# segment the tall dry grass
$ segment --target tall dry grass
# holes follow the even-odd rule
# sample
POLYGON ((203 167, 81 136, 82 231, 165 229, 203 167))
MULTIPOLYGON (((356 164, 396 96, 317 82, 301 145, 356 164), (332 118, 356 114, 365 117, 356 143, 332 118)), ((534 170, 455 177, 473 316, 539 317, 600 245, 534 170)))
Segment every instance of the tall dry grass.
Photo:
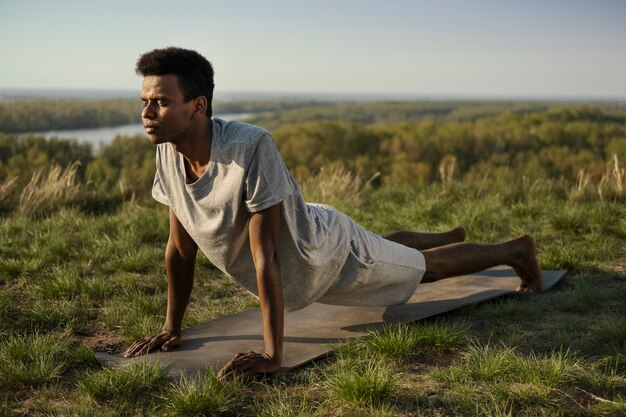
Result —
POLYGON ((445 155, 441 160, 439 164, 438 169, 441 181, 444 186, 447 186, 453 183, 455 180, 458 169, 458 162, 456 157, 452 155, 445 155))
POLYGON ((605 171, 599 179, 597 179, 583 168, 579 170, 577 177, 576 185, 569 196, 575 199, 582 198, 596 195, 602 202, 606 199, 611 199, 620 201, 626 197, 625 188, 626 190, 626 170, 623 166, 615 153, 607 162, 605 171))
POLYGON ((17 178, 12 178, 1 183, 0 184, 0 211, 11 206, 12 198, 13 200, 13 195, 17 178))
POLYGON ((321 170, 319 174, 310 177, 302 183, 302 189, 307 201, 317 202, 331 205, 354 204, 360 203, 363 195, 371 186, 372 182, 380 176, 379 172, 367 181, 365 181, 358 175, 353 173, 342 165, 331 164, 321 170))
POLYGON ((77 169, 80 163, 74 163, 63 169, 57 165, 47 171, 42 168, 34 172, 29 183, 25 186, 20 195, 17 207, 17 212, 22 215, 27 216, 33 216, 49 212, 72 203, 79 197, 83 186, 77 182, 77 169))
POLYGON ((617 196, 622 197, 624 193, 624 189, 626 185, 626 170, 621 165, 616 154, 614 154, 610 161, 607 164, 607 168, 598 185, 598 191, 602 199, 603 192, 611 193, 617 196))

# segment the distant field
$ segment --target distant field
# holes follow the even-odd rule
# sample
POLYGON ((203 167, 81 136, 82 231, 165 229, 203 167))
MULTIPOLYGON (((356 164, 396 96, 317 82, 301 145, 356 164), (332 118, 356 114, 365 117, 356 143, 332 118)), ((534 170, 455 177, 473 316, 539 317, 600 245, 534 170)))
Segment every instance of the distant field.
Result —
MULTIPOLYGON (((616 105, 421 103, 344 103, 263 115, 255 121, 271 128, 288 165, 300 180, 307 200, 334 205, 374 232, 402 229, 441 231, 463 224, 471 241, 492 242, 528 233, 535 236, 542 268, 570 270, 563 282, 545 294, 508 296, 458 310, 439 317, 374 333, 367 339, 339 348, 334 355, 295 372, 249 383, 217 382, 211 373, 182 381, 170 380, 162 368, 141 366, 115 370, 101 368, 94 360, 95 351, 120 352, 131 340, 160 329, 165 312, 166 294, 163 255, 168 233, 167 210, 148 198, 154 168, 153 147, 142 138, 119 138, 97 156, 71 140, 48 141, 0 133, 0 415, 114 416, 119 415, 398 416, 625 416, 626 410, 626 110, 616 105)), ((184 322, 187 326, 255 306, 257 302, 201 256, 197 265, 195 290, 184 322)))

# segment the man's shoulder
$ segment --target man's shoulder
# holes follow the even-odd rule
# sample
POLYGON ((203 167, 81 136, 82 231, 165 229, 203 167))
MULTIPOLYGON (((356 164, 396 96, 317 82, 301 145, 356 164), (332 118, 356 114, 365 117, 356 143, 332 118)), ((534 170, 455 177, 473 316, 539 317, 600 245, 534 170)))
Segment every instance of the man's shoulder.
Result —
POLYGON ((166 143, 161 143, 156 145, 156 151, 157 159, 160 158, 164 158, 171 157, 175 155, 175 151, 174 150, 169 142, 164 142, 166 143))
POLYGON ((268 131, 262 127, 247 123, 238 121, 225 121, 218 118, 213 118, 215 130, 219 131, 219 140, 224 144, 242 144, 253 145, 258 142, 259 138, 265 135, 269 135, 268 131))

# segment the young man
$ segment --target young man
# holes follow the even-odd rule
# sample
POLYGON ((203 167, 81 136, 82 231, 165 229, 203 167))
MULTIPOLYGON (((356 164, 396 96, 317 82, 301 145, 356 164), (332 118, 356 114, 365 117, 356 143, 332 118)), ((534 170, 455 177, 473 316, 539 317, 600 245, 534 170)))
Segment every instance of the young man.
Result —
POLYGON ((143 78, 141 97, 144 104, 142 118, 149 140, 157 146, 156 174, 152 192, 154 198, 169 207, 170 230, 165 259, 168 282, 167 314, 162 332, 137 341, 124 352, 125 357, 141 355, 157 348, 167 351, 180 344, 181 323, 192 290, 196 255, 199 247, 211 262, 259 298, 263 324, 265 352, 238 353, 218 374, 222 377, 277 373, 282 361, 284 311, 299 309, 315 301, 333 304, 382 306, 403 303, 412 295, 418 284, 473 272, 503 264, 512 266, 521 278, 520 291, 539 292, 542 282, 532 238, 526 236, 504 243, 490 245, 461 243, 466 236, 462 228, 439 234, 395 232, 382 237, 364 230, 347 216, 330 207, 305 203, 297 184, 283 163, 272 137, 266 130, 248 124, 212 119, 213 71, 211 64, 197 52, 178 48, 165 48, 144 53, 138 60, 136 70, 143 78))

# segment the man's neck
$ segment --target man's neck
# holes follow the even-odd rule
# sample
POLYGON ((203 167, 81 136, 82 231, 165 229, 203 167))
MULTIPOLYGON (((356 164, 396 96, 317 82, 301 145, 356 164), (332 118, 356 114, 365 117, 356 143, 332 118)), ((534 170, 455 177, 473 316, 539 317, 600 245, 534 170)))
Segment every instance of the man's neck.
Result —
POLYGON ((213 138, 212 133, 212 120, 208 119, 207 123, 200 125, 196 131, 190 132, 189 138, 182 143, 172 144, 175 150, 181 153, 185 160, 186 169, 189 179, 193 181, 197 180, 206 170, 211 154, 211 147, 213 138))

